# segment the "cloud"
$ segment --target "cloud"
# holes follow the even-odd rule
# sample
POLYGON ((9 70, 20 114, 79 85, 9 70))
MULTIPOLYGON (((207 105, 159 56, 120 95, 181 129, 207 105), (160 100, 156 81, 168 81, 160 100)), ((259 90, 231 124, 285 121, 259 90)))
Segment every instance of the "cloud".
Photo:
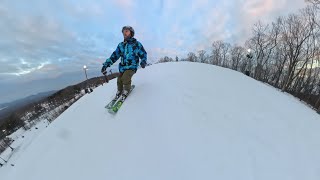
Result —
POLYGON ((183 55, 181 54, 180 53, 180 52, 173 48, 154 48, 150 49, 150 54, 148 54, 151 59, 159 60, 154 58, 159 57, 162 55, 163 55, 174 58, 174 57, 178 55, 183 55))
POLYGON ((230 8, 236 9, 232 15, 235 22, 235 27, 232 33, 232 38, 235 42, 242 43, 250 36, 252 27, 256 23, 260 20, 265 23, 269 23, 277 18, 277 17, 287 15, 287 14, 296 12, 300 9, 306 6, 305 2, 300 0, 251 0, 249 1, 240 2, 233 4, 230 8))
MULTIPOLYGON (((68 23, 62 19, 58 19, 54 14, 46 13, 33 14, 31 13, 26 16, 23 13, 17 12, 21 10, 13 8, 9 10, 10 2, 0 5, 0 12, 1 16, 0 27, 1 30, 0 35, 0 61, 2 65, 0 68, 0 75, 12 75, 19 76, 29 74, 45 67, 45 65, 52 63, 57 65, 62 72, 70 72, 75 71, 78 65, 79 61, 87 61, 91 59, 94 59, 99 55, 103 54, 105 47, 101 44, 108 44, 108 40, 112 39, 114 35, 109 35, 107 39, 98 33, 93 34, 80 32, 73 28, 70 28, 68 23)), ((91 5, 92 9, 86 10, 86 12, 92 12, 93 16, 97 11, 100 15, 101 10, 98 5, 91 5)), ((73 8, 73 12, 84 13, 82 9, 78 6, 73 8)), ((48 78, 50 75, 48 71, 48 78)), ((71 6, 67 9, 70 10, 71 6)))
POLYGON ((200 0, 196 1, 188 0, 154 0, 150 1, 138 0, 109 0, 89 1, 85 0, 73 1, 41 1, 31 0, 26 3, 14 1, 3 0, 0 5, 0 83, 7 82, 12 82, 17 84, 46 79, 64 77, 64 74, 74 74, 82 70, 83 64, 89 66, 91 71, 98 73, 104 60, 108 58, 122 39, 121 28, 125 25, 132 25, 136 31, 136 37, 143 45, 148 53, 149 60, 153 62, 164 56, 175 57, 175 56, 184 57, 191 51, 195 52, 203 49, 208 51, 213 41, 218 40, 224 40, 234 43, 242 44, 250 35, 253 24, 259 20, 269 22, 278 16, 294 12, 306 5, 300 0, 234 0, 230 1, 216 0, 200 0))
POLYGON ((127 10, 132 9, 132 8, 135 3, 133 0, 118 0, 113 2, 115 2, 115 4, 116 4, 122 8, 126 9, 127 10))

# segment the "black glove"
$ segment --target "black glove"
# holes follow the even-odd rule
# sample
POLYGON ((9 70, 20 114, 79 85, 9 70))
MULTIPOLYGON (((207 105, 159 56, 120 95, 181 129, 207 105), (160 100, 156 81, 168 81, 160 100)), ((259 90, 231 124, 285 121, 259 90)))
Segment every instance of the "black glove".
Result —
POLYGON ((144 68, 146 67, 146 62, 144 61, 143 60, 140 64, 141 67, 144 68))
POLYGON ((107 66, 103 66, 101 70, 101 73, 105 75, 107 73, 106 68, 107 70, 107 66))

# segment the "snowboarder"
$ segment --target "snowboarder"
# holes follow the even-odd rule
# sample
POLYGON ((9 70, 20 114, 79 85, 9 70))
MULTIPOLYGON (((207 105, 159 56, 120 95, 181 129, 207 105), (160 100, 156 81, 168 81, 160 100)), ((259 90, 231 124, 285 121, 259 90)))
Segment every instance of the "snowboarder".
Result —
POLYGON ((117 88, 118 90, 116 94, 116 98, 118 98, 122 95, 123 98, 126 98, 130 91, 131 87, 131 82, 132 76, 136 73, 139 63, 139 57, 141 60, 140 67, 145 68, 147 61, 147 53, 141 43, 134 38, 135 30, 130 26, 123 26, 122 31, 124 37, 124 41, 119 43, 116 49, 112 54, 103 64, 101 71, 104 74, 106 74, 106 69, 113 64, 121 57, 121 61, 119 64, 119 70, 120 74, 117 80, 117 88))

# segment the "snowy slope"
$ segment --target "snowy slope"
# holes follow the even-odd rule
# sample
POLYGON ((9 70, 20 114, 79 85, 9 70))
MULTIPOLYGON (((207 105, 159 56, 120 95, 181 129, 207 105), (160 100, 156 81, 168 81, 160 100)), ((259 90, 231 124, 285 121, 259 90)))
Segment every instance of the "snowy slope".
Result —
POLYGON ((7 108, 8 107, 2 107, 4 108, 0 108, 0 111, 7 108))
POLYGON ((320 119, 317 114, 294 98, 280 92, 273 88, 231 70, 204 64, 179 62, 154 65, 138 71, 133 80, 136 88, 128 98, 117 115, 110 115, 104 108, 105 104, 115 95, 116 83, 113 79, 108 85, 97 87, 93 93, 86 95, 74 104, 36 137, 32 143, 24 151, 19 158, 10 161, 15 167, 7 166, 0 168, 0 180, 68 180, 72 179, 83 180, 93 179, 98 180, 108 179, 113 180, 181 180, 197 179, 242 180, 302 180, 320 180, 320 119))

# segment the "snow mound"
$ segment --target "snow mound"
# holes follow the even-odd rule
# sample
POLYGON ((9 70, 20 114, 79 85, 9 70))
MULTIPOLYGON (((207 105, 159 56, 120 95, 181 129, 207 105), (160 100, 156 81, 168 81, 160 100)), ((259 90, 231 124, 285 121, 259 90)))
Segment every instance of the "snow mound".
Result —
POLYGON ((203 179, 236 180, 302 180, 320 180, 320 118, 316 113, 294 98, 262 83, 256 81, 240 73, 215 66, 195 63, 180 62, 174 63, 157 64, 138 71, 133 80, 136 87, 116 115, 110 115, 104 107, 114 95, 116 90, 116 80, 112 81, 108 84, 95 89, 93 93, 86 95, 74 104, 36 137, 30 145, 24 150, 19 159, 14 160, 15 167, 7 166, 0 168, 0 175, 2 180, 86 180, 90 179, 101 180, 105 179, 114 180, 186 180, 203 179))

